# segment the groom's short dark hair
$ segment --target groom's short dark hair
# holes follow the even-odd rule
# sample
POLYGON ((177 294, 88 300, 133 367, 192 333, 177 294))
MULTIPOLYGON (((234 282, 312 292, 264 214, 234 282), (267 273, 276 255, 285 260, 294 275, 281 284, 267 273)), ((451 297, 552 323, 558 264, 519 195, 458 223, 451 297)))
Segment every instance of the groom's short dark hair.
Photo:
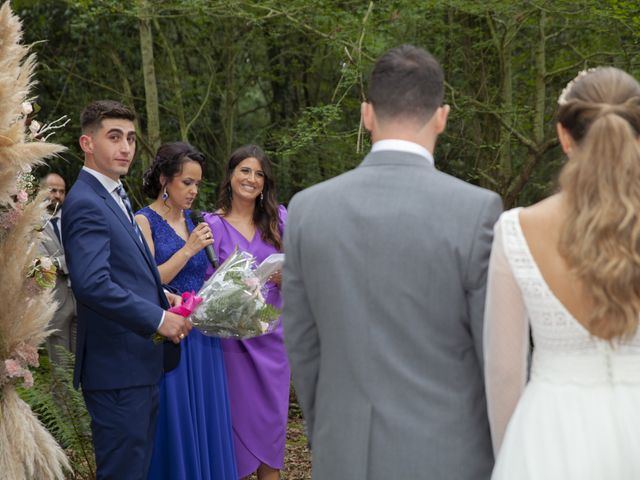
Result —
POLYGON ((373 105, 376 115, 382 119, 407 118, 422 122, 428 121, 438 107, 442 105, 444 93, 444 75, 441 67, 435 58, 426 50, 410 45, 402 45, 386 52, 376 63, 370 76, 367 94, 368 101, 373 105))
POLYGON ((86 134, 88 130, 93 130, 100 127, 102 120, 112 118, 134 121, 136 117, 134 111, 130 108, 116 101, 110 100, 99 100, 91 103, 85 107, 80 116, 81 131, 86 134))

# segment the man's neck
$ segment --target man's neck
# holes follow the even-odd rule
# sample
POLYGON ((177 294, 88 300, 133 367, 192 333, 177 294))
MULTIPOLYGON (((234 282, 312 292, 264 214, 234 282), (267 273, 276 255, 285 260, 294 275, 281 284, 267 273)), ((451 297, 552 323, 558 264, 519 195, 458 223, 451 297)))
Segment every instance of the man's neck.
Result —
POLYGON ((122 185, 119 178, 115 180, 85 165, 83 169, 86 173, 94 178, 102 185, 104 189, 112 195, 117 188, 122 185))
POLYGON ((435 162, 432 153, 422 146, 416 143, 407 140, 391 139, 383 139, 385 140, 380 140, 374 143, 371 148, 371 153, 383 152, 387 151, 409 153, 423 157, 433 165, 435 162))
POLYGON ((415 125, 411 123, 398 123, 394 122, 381 128, 380 125, 371 132, 371 139, 373 143, 383 140, 402 140, 412 142, 421 146, 430 152, 434 151, 436 140, 436 136, 432 134, 431 130, 427 128, 416 129, 415 125))
POLYGON ((107 179, 112 182, 115 182, 119 184, 122 184, 121 179, 120 177, 113 178, 113 177, 100 172, 94 168, 86 164, 82 168, 89 170, 94 174, 102 178, 107 179))
POLYGON ((118 183, 121 183, 121 177, 119 176, 115 176, 101 172, 95 167, 95 163, 90 159, 85 157, 84 166, 84 168, 86 168, 118 183))

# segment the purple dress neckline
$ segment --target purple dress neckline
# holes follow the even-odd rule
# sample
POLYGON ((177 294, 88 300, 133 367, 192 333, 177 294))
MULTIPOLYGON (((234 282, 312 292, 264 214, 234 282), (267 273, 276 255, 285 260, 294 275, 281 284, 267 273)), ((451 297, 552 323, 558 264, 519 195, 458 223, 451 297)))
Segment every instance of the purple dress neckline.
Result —
POLYGON ((234 225, 221 215, 217 215, 222 221, 236 232, 238 236, 242 237, 248 244, 252 244, 255 240, 258 233, 258 229, 256 228, 253 235, 252 239, 250 240, 239 231, 234 225))

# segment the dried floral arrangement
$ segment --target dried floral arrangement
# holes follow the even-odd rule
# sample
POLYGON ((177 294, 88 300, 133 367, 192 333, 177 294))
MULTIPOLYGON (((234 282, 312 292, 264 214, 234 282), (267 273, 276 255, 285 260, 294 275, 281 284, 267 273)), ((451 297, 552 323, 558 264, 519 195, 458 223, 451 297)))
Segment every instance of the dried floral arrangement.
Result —
POLYGON ((3 477, 15 480, 30 479, 65 479, 64 470, 70 467, 63 451, 16 392, 15 387, 19 384, 27 387, 34 381, 29 368, 38 365, 38 347, 47 336, 47 326, 55 310, 49 287, 55 271, 48 258, 37 258, 37 244, 45 215, 45 193, 36 194, 36 182, 30 172, 33 166, 63 150, 62 146, 47 143, 26 127, 28 115, 25 109, 29 105, 36 59, 22 43, 22 29, 20 20, 11 10, 8 0, 0 8, 0 270, 2 274, 0 285, 0 402, 0 471, 3 477))

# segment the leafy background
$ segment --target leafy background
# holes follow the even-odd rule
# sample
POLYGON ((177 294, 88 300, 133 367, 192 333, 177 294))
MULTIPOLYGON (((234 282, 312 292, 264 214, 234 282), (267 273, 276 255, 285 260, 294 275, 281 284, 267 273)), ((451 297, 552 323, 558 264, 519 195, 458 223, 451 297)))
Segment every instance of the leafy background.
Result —
MULTIPOLYGON (((212 210, 227 158, 236 147, 251 142, 264 145, 273 160, 280 200, 285 203, 301 189, 358 166, 369 147, 368 135, 360 127, 359 105, 365 98, 366 77, 376 57, 393 46, 408 42, 426 48, 442 62, 446 78, 446 101, 452 108, 448 127, 436 147, 435 158, 439 169, 502 194, 506 207, 533 203, 552 191, 563 158, 556 140, 554 118, 559 92, 582 68, 612 64, 637 76, 640 72, 640 5, 634 0, 545 0, 513 2, 509 0, 390 0, 375 2, 359 0, 12 0, 12 8, 23 20, 25 38, 39 58, 37 73, 38 120, 48 122, 67 114, 72 120, 52 138, 70 149, 37 172, 40 176, 54 170, 72 184, 83 162, 77 142, 80 110, 93 99, 112 98, 133 106, 138 114, 139 154, 125 183, 137 208, 149 202, 141 192, 142 174, 160 143, 184 139, 206 154, 205 181, 198 200, 198 209, 212 210)), ((68 478, 94 478, 88 419, 80 395, 70 387, 71 368, 53 370, 44 357, 36 376, 36 387, 21 394, 65 448, 75 468, 68 478)), ((309 455, 299 410, 292 394, 286 465, 283 478, 309 478, 309 455)))
POLYGON ((51 162, 50 169, 61 173, 70 185, 74 180, 83 160, 77 144, 79 111, 92 99, 113 98, 134 106, 139 116, 139 157, 126 181, 137 206, 148 202, 141 193, 141 175, 161 141, 186 140, 207 154, 206 182, 199 200, 200 208, 213 209, 215 190, 230 152, 246 142, 261 143, 270 153, 277 177, 280 200, 286 203, 296 191, 357 166, 369 146, 367 135, 359 126, 359 104, 363 100, 366 77, 376 57, 389 48, 407 42, 429 49, 443 64, 447 81, 446 101, 453 107, 450 122, 435 151, 438 168, 501 193, 507 206, 532 203, 548 193, 563 160, 555 136, 556 99, 566 83, 585 67, 607 64, 638 74, 640 8, 636 2, 615 0, 543 1, 439 1, 273 0, 155 0, 116 1, 13 0, 13 7, 24 20, 25 35, 38 55, 40 119, 49 121, 66 113, 73 120, 54 139, 71 148, 62 160, 51 162))

